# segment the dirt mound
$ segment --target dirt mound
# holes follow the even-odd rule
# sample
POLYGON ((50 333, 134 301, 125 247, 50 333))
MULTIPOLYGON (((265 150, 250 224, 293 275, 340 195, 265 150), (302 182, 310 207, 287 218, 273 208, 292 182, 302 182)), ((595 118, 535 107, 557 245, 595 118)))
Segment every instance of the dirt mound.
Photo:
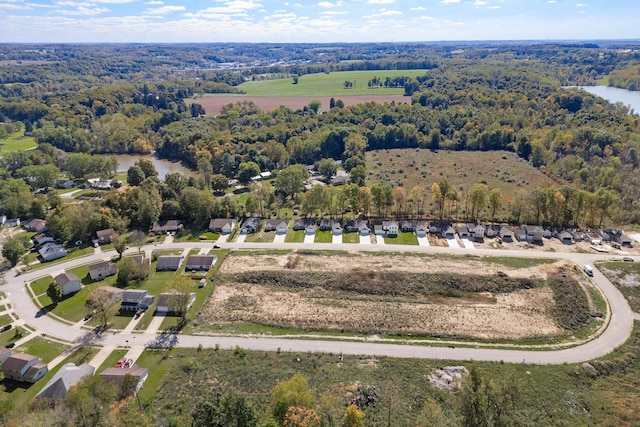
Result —
POLYGON ((428 375, 428 379, 431 384, 437 388, 451 392, 456 392, 459 388, 463 377, 469 376, 469 372, 465 366, 449 366, 441 369, 438 369, 432 372, 428 375))

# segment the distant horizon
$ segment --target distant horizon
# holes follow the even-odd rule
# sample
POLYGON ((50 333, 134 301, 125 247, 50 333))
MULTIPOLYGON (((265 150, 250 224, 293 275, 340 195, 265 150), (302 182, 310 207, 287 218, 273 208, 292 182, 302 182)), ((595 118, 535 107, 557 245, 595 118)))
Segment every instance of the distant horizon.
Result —
POLYGON ((622 2, 599 0, 296 0, 192 0, 188 2, 177 0, 43 0, 37 3, 24 0, 0 0, 0 43, 42 44, 111 43, 167 44, 180 43, 316 43, 410 43, 492 41, 638 40, 640 34, 637 23, 640 15, 640 2, 622 2))

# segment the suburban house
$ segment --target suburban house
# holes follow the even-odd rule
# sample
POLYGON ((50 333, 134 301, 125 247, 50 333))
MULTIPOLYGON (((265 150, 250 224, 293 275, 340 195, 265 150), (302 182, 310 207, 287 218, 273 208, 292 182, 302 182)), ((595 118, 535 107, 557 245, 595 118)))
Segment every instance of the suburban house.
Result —
POLYGON ((76 274, 72 273, 66 273, 66 272, 56 276, 54 279, 61 288, 64 296, 80 291, 81 287, 81 283, 80 279, 76 274))
POLYGON ((121 368, 111 367, 106 369, 98 375, 106 382, 115 384, 121 392, 125 382, 126 376, 136 377, 137 381, 133 391, 137 393, 145 382, 148 376, 148 369, 140 367, 134 364, 131 368, 121 368))
POLYGON ((382 221, 382 229, 386 236, 397 236, 399 229, 399 225, 397 221, 382 221))
POLYGON ((539 226, 528 226, 528 225, 524 227, 524 230, 526 234, 526 238, 528 242, 535 243, 541 243, 543 238, 544 232, 543 228, 539 226))
POLYGON ((371 231, 366 220, 347 220, 346 231, 349 232, 356 232, 362 236, 368 236, 371 231))
POLYGON ((452 225, 449 226, 441 232, 442 237, 449 239, 454 239, 455 237, 455 231, 452 225))
POLYGON ((107 179, 95 178, 87 179, 86 186, 89 188, 96 190, 109 190, 112 188, 118 188, 121 184, 119 181, 107 179))
POLYGON ((22 382, 35 383, 48 372, 48 368, 46 364, 41 363, 40 358, 36 356, 23 353, 17 353, 10 356, 4 361, 0 367, 4 375, 4 378, 22 382))
POLYGON ((33 237, 33 241, 36 246, 38 246, 42 245, 46 243, 50 243, 54 242, 54 238, 52 234, 48 232, 44 232, 36 235, 33 237))
MULTIPOLYGON (((294 231, 299 231, 306 230, 308 226, 313 225, 315 226, 316 222, 316 220, 311 218, 304 218, 302 219, 298 219, 294 221, 293 228, 294 231)), ((321 231, 322 229, 322 222, 328 221, 330 220, 322 220, 321 225, 321 231)))
POLYGON ((207 271, 212 268, 217 260, 217 256, 213 255, 192 255, 187 258, 185 270, 190 270, 207 271))
POLYGON ((112 286, 101 286, 99 289, 103 290, 105 292, 110 296, 110 300, 114 302, 114 303, 121 300, 122 298, 123 290, 119 288, 112 286))
POLYGON ((621 230, 610 230, 609 233, 612 237, 612 240, 620 244, 620 245, 630 247, 632 242, 632 239, 621 230))
POLYGON ((485 226, 481 224, 467 224, 468 232, 469 230, 469 235, 475 239, 477 241, 481 241, 484 239, 485 233, 485 226))
POLYGON ((459 237, 462 238, 469 238, 469 231, 467 226, 465 224, 464 226, 460 226, 456 227, 456 231, 459 237))
POLYGON ((89 273, 92 280, 101 280, 106 277, 111 276, 117 274, 117 268, 116 264, 110 261, 103 261, 93 264, 89 265, 89 273))
POLYGON ((120 311, 130 311, 134 312, 140 310, 140 309, 144 310, 148 309, 155 299, 155 297, 151 295, 148 295, 146 290, 131 289, 133 290, 124 290, 121 295, 121 302, 120 311))
POLYGON ((16 218, 8 219, 5 214, 4 216, 0 216, 0 226, 5 226, 13 228, 19 226, 20 224, 20 218, 16 218))
POLYGON ((39 255, 43 261, 50 261, 61 258, 67 255, 68 251, 62 246, 58 244, 54 243, 45 243, 38 251, 39 255))
POLYGON ((305 234, 310 235, 314 235, 316 231, 317 224, 315 222, 309 223, 307 224, 305 228, 305 234))
POLYGON ((526 242, 527 240, 527 235, 526 231, 522 228, 518 228, 514 230, 514 234, 516 239, 521 242, 526 242))
POLYGON ((573 238, 572 234, 566 231, 562 231, 558 233, 557 232, 556 237, 564 244, 572 244, 573 238))
POLYGON ((503 241, 513 241, 513 233, 509 227, 505 226, 501 226, 498 235, 503 241))
POLYGON ((422 221, 417 221, 416 223, 414 232, 417 237, 426 237, 427 233, 427 228, 424 222, 422 221))
POLYGON ((276 234, 285 234, 287 231, 289 223, 289 219, 266 219, 265 231, 275 231, 276 234))
POLYGON ((112 227, 108 229, 100 230, 96 232, 97 240, 100 245, 107 244, 111 243, 113 237, 115 233, 115 231, 112 227))
POLYGON ((0 347, 0 366, 1 366, 3 362, 9 358, 13 352, 11 349, 4 347, 0 347))
POLYGON ((404 220, 400 222, 400 230, 403 232, 414 232, 417 223, 416 221, 408 220, 404 220))
POLYGON ((42 398, 46 398, 54 400, 60 400, 65 399, 70 388, 79 382, 83 377, 93 375, 95 371, 95 368, 87 363, 77 366, 73 363, 67 363, 60 368, 60 369, 36 396, 36 399, 42 398))
POLYGON ((183 226, 180 220, 165 220, 163 221, 155 221, 152 226, 152 230, 151 231, 157 234, 160 233, 175 232, 181 230, 183 226))
POLYGON ((243 222, 241 229, 241 234, 249 234, 256 233, 258 230, 260 226, 260 218, 256 217, 247 217, 243 222))
POLYGON ((33 231, 39 234, 45 231, 46 231, 46 224, 45 220, 35 218, 37 219, 32 219, 28 221, 23 224, 24 228, 28 231, 33 231))
MULTIPOLYGON (((160 294, 157 300, 155 313, 160 314, 170 314, 174 312, 175 306, 174 302, 176 297, 177 291, 166 293, 160 294)), ((189 309, 195 300, 196 296, 195 293, 190 293, 188 297, 189 301, 187 305, 189 309)))
POLYGON ((144 268, 144 277, 148 276, 148 275, 150 271, 150 265, 151 261, 150 258, 146 257, 143 255, 135 255, 130 257, 125 257, 132 259, 135 264, 140 267, 144 268))
POLYGON ((455 231, 453 228, 451 223, 447 221, 430 221, 428 228, 430 233, 435 234, 439 234, 443 237, 450 236, 449 238, 455 237, 455 231))
POLYGON ((72 180, 57 180, 55 186, 59 189, 67 189, 71 188, 75 186, 75 182, 72 180))
POLYGON ((214 219, 211 219, 209 225, 209 230, 215 233, 226 234, 230 234, 234 228, 236 223, 234 219, 218 218, 214 219))
POLYGON ((156 271, 174 271, 178 270, 182 262, 183 257, 179 255, 164 255, 158 257, 156 267, 156 271))

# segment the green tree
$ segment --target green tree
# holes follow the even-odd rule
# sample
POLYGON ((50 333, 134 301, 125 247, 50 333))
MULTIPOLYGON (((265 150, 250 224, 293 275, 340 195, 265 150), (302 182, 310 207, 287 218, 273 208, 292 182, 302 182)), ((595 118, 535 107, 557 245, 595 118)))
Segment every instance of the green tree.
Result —
POLYGON ((364 165, 358 165, 351 169, 351 177, 350 181, 354 184, 358 186, 363 186, 365 185, 366 175, 366 169, 364 165))
POLYGON ((131 257, 127 257, 120 262, 118 266, 118 275, 116 280, 116 284, 121 287, 123 287, 135 282, 142 280, 149 275, 149 266, 143 263, 142 265, 136 263, 131 257))
POLYGON ((292 196, 299 192, 303 189, 304 182, 308 175, 308 170, 302 165, 292 165, 278 172, 274 182, 276 190, 280 191, 286 195, 284 196, 292 196))
POLYGON ((218 427, 237 426, 256 427, 258 424, 258 417, 254 409, 244 396, 227 392, 216 391, 208 394, 199 400, 192 413, 192 427, 218 427))
POLYGON ((115 309, 117 309, 117 304, 111 293, 104 287, 97 287, 88 296, 85 302, 85 306, 89 312, 93 312, 97 318, 101 320, 103 327, 107 325, 111 316, 115 313, 115 309))
POLYGON ((117 233, 112 236, 111 241, 113 245, 116 252, 118 253, 119 259, 122 259, 123 254, 126 249, 126 242, 124 238, 124 237, 117 233))
POLYGON ((170 311, 180 317, 182 325, 186 321, 190 300, 190 295, 192 287, 192 280, 183 276, 176 276, 169 282, 168 287, 170 289, 171 297, 169 298, 168 305, 170 311))
POLYGON ((89 375, 82 378, 79 383, 69 390, 65 399, 65 406, 70 411, 73 425, 78 426, 97 426, 108 425, 109 413, 109 409, 117 394, 116 385, 112 383, 107 383, 98 375, 89 375))
POLYGON ((288 380, 278 383, 274 388, 272 392, 272 413, 275 419, 282 425, 289 408, 299 406, 311 409, 315 407, 315 398, 309 389, 307 380, 302 374, 296 374, 288 380))
POLYGON ((47 288, 46 293, 53 303, 55 305, 62 299, 63 295, 63 291, 60 285, 54 282, 52 282, 47 288))
POLYGON ((470 195, 471 219, 477 221, 479 218, 480 213, 485 206, 487 202, 488 187, 484 184, 474 184, 471 190, 470 195))
POLYGON ((144 157, 137 160, 134 165, 140 168, 143 173, 145 178, 153 177, 157 177, 158 173, 153 162, 149 159, 144 157))
POLYGON ((25 245, 22 239, 18 236, 11 236, 6 238, 3 244, 2 251, 2 255, 10 262, 12 266, 15 266, 18 262, 21 256, 25 253, 26 249, 25 245))
POLYGON ((260 174, 260 168, 258 164, 254 162, 242 162, 239 167, 238 174, 238 181, 242 184, 247 184, 251 182, 251 178, 260 174))
POLYGON ((330 159, 322 159, 318 166, 318 173, 324 177, 327 182, 335 175, 338 169, 337 161, 336 163, 335 160, 328 158, 330 159))
POLYGON ((70 240, 72 236, 72 232, 70 224, 68 219, 64 213, 64 210, 59 207, 50 213, 46 220, 46 224, 48 229, 58 240, 62 242, 66 242, 70 240))
POLYGON ((144 173, 140 167, 135 164, 128 169, 127 174, 127 181, 128 185, 135 186, 140 185, 145 178, 144 173))
POLYGON ((321 102, 318 100, 313 100, 308 104, 309 110, 310 110, 317 114, 321 106, 321 102))
POLYGON ((211 176, 210 182, 211 188, 214 192, 219 193, 224 193, 228 186, 229 182, 227 177, 221 174, 215 174, 211 176))
POLYGON ((500 188, 495 188, 490 191, 489 198, 489 207, 491 210, 491 216, 493 222, 495 218, 496 211, 502 207, 502 196, 500 188))
POLYGON ((211 175, 213 171, 213 168, 210 161, 204 157, 199 157, 197 164, 198 170, 203 174, 204 182, 206 187, 210 187, 211 183, 211 175))

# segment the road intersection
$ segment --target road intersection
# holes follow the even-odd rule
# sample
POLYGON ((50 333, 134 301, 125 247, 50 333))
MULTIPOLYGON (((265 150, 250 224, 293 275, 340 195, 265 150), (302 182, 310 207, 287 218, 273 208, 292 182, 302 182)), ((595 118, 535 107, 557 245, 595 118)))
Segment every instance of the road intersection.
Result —
MULTIPOLYGON (((345 341, 257 336, 167 335, 152 330, 141 333, 132 333, 130 328, 118 333, 100 334, 94 343, 109 348, 127 348, 138 353, 160 341, 169 340, 173 346, 182 348, 193 347, 233 349, 238 346, 248 350, 304 352, 316 352, 409 358, 422 358, 452 360, 501 361, 513 363, 556 364, 583 362, 604 356, 625 342, 631 334, 635 317, 623 295, 595 268, 593 281, 602 292, 609 305, 610 317, 605 330, 596 338, 578 346, 556 350, 524 350, 500 348, 475 348, 471 346, 436 346, 389 343, 370 341, 345 341)), ((15 314, 38 333, 71 343, 81 341, 89 332, 78 325, 63 322, 49 315, 42 315, 25 287, 27 283, 56 271, 107 259, 116 254, 112 251, 74 259, 19 275, 12 269, 6 273, 6 284, 2 289, 10 300, 15 314)), ((535 250, 504 250, 453 248, 425 246, 359 244, 355 245, 346 245, 291 243, 259 243, 233 242, 219 244, 224 249, 234 249, 345 250, 369 251, 394 253, 407 252, 442 253, 462 255, 565 259, 578 266, 609 258, 601 254, 546 252, 535 250)), ((157 246, 163 249, 210 249, 213 245, 208 242, 167 242, 157 246)), ((134 254, 135 248, 127 251, 134 254)))

